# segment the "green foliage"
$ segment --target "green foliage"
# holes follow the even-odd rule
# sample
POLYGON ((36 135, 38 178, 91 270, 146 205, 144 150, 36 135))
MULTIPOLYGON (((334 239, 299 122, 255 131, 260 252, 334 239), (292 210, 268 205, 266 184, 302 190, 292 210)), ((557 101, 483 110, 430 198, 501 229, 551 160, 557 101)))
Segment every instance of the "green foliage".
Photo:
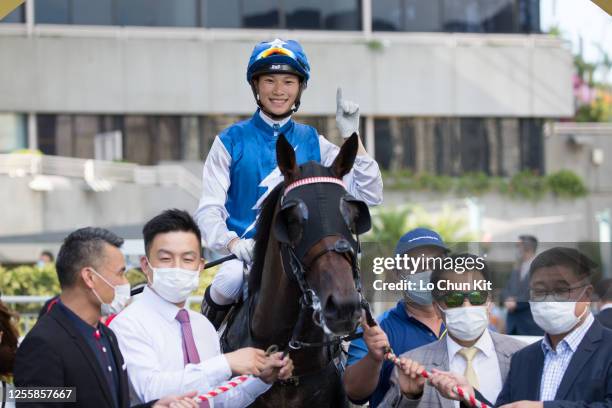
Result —
POLYGON ((574 173, 568 170, 561 170, 550 175, 547 180, 550 191, 561 197, 578 197, 585 196, 588 192, 587 188, 579 177, 574 173))
POLYGON ((586 186, 580 177, 569 170, 563 170, 543 176, 527 170, 517 173, 509 178, 493 177, 481 172, 473 173, 467 173, 458 177, 452 177, 427 173, 414 174, 407 170, 402 170, 395 172, 383 172, 384 185, 387 189, 403 191, 430 191, 438 193, 446 193, 461 196, 479 196, 491 192, 496 192, 514 199, 541 200, 548 192, 562 198, 577 198, 585 196, 588 192, 586 186))
POLYGON ((525 170, 518 173, 511 177, 508 183, 506 193, 514 198, 524 198, 534 200, 540 199, 547 193, 547 185, 545 177, 542 177, 530 171, 525 170))
MULTIPOLYGON (((10 269, 0 267, 0 287, 3 295, 52 296, 60 293, 60 288, 54 264, 40 269, 38 267, 30 265, 23 265, 10 269)), ((194 295, 198 296, 203 296, 205 288, 210 285, 215 274, 219 267, 214 267, 203 271, 200 276, 200 283, 198 288, 194 295)), ((146 276, 138 269, 130 269, 125 275, 132 286, 146 282, 146 276)), ((38 303, 17 304, 13 309, 19 313, 26 314, 37 313, 42 305, 38 303)), ((29 319, 28 324, 30 328, 34 324, 36 319, 28 316, 22 316, 21 325, 21 332, 23 333, 24 318, 29 319)), ((191 308, 199 311, 200 303, 192 304, 191 308)))
POLYGON ((486 192, 490 190, 492 185, 496 180, 496 178, 490 177, 481 171, 476 173, 467 173, 462 177, 458 178, 457 183, 457 192, 461 194, 476 195, 481 195, 486 192))
POLYGON ((457 214, 448 206, 444 207, 442 212, 434 216, 426 211, 423 207, 415 205, 408 208, 398 208, 388 209, 378 208, 373 214, 372 230, 363 238, 366 241, 374 242, 388 249, 392 249, 396 244, 401 236, 410 230, 420 227, 428 228, 438 232, 445 242, 466 242, 474 240, 475 237, 467 231, 467 224, 465 218, 457 214))
POLYGON ((396 243, 401 236, 407 231, 408 216, 411 212, 410 209, 386 210, 381 208, 374 214, 371 233, 368 234, 367 239, 371 236, 375 238, 371 240, 380 243, 388 243, 392 244, 396 243))
POLYGON ((54 265, 49 265, 43 268, 39 268, 31 265, 23 265, 11 269, 7 269, 0 267, 0 286, 4 295, 54 295, 59 293, 60 289, 59 283, 54 265))
POLYGON ((602 92, 601 91, 591 103, 579 106, 576 111, 575 118, 576 122, 608 122, 612 121, 612 104, 610 101, 611 97, 602 92))
POLYGON ((147 281, 146 275, 139 269, 133 268, 135 269, 131 269, 126 272, 126 277, 132 287, 142 283, 146 283, 147 281))
POLYGON ((382 41, 375 39, 374 39, 366 42, 366 46, 372 51, 378 52, 383 50, 385 46, 384 45, 382 41))

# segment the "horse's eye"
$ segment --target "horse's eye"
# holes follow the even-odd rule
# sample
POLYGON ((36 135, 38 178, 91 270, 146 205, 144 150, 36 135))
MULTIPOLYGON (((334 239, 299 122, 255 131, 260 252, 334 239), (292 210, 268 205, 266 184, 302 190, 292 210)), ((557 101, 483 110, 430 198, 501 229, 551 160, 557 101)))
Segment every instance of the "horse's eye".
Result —
POLYGON ((300 201, 288 209, 284 222, 285 222, 288 237, 290 242, 294 245, 298 243, 302 238, 304 226, 308 218, 308 209, 306 205, 303 201, 300 201))
POLYGON ((355 220, 359 212, 358 206, 351 202, 345 200, 341 200, 340 210, 345 223, 349 229, 352 233, 356 233, 354 228, 355 220))

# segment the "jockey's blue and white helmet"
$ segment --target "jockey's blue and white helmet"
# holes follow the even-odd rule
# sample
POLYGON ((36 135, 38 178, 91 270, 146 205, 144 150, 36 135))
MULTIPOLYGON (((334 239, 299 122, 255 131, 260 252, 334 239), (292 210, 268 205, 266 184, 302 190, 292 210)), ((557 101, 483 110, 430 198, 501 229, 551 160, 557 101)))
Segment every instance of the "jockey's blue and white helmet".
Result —
POLYGON ((289 73, 294 74, 300 77, 300 81, 305 85, 310 77, 310 66, 306 55, 302 47, 297 41, 289 40, 276 39, 269 42, 261 42, 255 46, 249 60, 247 71, 247 80, 250 85, 253 79, 262 74, 283 73, 289 73))

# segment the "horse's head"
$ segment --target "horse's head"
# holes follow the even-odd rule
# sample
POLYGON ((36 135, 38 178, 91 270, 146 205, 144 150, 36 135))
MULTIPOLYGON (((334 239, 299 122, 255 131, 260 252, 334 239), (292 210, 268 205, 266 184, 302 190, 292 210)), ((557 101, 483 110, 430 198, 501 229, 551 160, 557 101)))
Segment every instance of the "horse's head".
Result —
POLYGON ((358 246, 355 236, 370 229, 370 217, 367 205, 351 196, 344 187, 342 179, 352 168, 358 148, 358 140, 355 134, 344 143, 332 165, 328 168, 312 161, 298 167, 294 150, 282 134, 279 138, 276 146, 278 166, 284 177, 284 188, 274 221, 273 229, 275 237, 285 248, 290 260, 285 269, 300 286, 302 292, 314 291, 315 321, 329 334, 346 334, 355 328, 361 314, 359 293, 356 286, 358 282, 357 255, 358 246))

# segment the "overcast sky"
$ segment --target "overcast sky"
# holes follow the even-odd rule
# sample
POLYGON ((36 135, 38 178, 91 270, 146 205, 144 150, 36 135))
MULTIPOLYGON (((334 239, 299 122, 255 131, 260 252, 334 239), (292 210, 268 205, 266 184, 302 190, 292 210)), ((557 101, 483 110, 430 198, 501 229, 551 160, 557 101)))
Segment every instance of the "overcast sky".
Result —
MULTIPOLYGON (((598 48, 593 44, 600 44, 612 59, 612 17, 589 0, 540 0, 542 30, 547 31, 552 26, 559 26, 565 37, 571 41, 575 53, 579 48, 579 38, 582 37, 584 58, 590 62, 595 62, 602 58, 598 48)), ((607 79, 612 83, 612 71, 607 79)))

